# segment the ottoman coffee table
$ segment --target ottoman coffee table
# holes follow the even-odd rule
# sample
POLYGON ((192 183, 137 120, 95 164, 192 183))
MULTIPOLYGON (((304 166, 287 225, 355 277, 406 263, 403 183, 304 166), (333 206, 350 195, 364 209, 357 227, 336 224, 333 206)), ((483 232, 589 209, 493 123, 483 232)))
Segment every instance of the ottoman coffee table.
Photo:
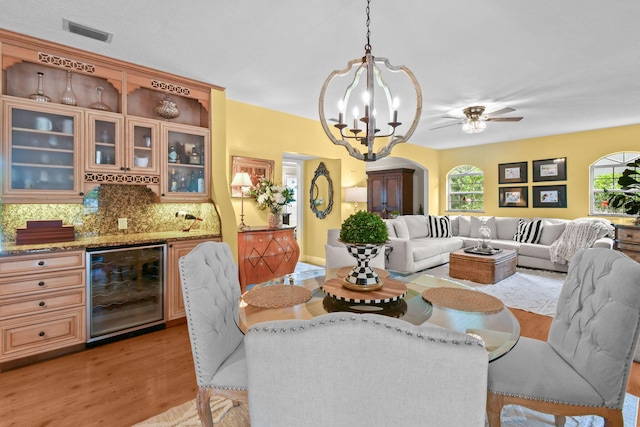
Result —
POLYGON ((512 275, 516 272, 516 252, 513 250, 505 249, 498 253, 491 255, 468 253, 461 249, 450 254, 449 276, 453 278, 464 279, 483 284, 494 284, 512 275))

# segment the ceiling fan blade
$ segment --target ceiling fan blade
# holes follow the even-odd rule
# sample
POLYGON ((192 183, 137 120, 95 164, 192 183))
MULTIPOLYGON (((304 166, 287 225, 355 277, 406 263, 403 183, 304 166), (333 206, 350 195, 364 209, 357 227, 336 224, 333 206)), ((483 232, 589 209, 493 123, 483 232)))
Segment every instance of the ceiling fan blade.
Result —
POLYGON ((507 113, 517 111, 513 108, 509 107, 505 107, 505 108, 491 112, 486 114, 487 117, 491 117, 497 115, 505 114, 507 113))
POLYGON ((428 129, 430 130, 434 130, 447 127, 458 125, 462 124, 464 122, 459 122, 457 123, 453 123, 445 125, 439 126, 432 128, 428 129))
POLYGON ((487 118, 486 121, 493 121, 500 122, 498 121, 505 122, 517 122, 523 119, 523 117, 507 117, 503 118, 487 118))

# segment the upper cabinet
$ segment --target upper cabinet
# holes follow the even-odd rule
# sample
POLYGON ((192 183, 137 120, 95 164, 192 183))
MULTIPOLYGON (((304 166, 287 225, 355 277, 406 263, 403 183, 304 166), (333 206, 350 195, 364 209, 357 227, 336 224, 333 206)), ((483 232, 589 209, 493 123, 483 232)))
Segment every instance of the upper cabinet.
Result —
POLYGON ((81 202, 85 190, 103 183, 148 185, 157 195, 160 201, 210 201, 211 90, 223 90, 218 87, 45 41, 20 35, 0 29, 0 51, 2 58, 2 77, 0 84, 2 99, 2 197, 4 203, 56 203, 81 202))

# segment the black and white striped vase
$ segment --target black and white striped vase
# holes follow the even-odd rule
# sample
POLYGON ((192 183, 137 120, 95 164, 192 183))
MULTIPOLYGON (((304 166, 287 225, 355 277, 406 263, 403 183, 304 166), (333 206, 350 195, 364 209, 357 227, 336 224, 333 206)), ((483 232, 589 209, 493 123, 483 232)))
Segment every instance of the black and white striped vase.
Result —
POLYGON ((357 260, 357 264, 343 280, 343 286, 351 290, 362 291, 370 291, 379 289, 384 285, 375 271, 369 264, 370 260, 379 254, 383 247, 383 244, 359 244, 345 243, 350 254, 357 260))

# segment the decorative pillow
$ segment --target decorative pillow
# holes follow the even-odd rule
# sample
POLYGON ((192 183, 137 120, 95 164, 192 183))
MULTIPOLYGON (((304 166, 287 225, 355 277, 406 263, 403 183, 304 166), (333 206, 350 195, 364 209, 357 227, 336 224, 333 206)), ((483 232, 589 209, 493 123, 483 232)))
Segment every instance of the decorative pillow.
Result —
POLYGON ((490 239, 496 240, 497 233, 495 217, 491 216, 492 217, 480 217, 470 216, 471 223, 470 230, 470 238, 480 238, 479 228, 482 224, 483 220, 486 220, 486 224, 491 231, 490 239))
POLYGON ((382 219, 385 223, 388 233, 388 237, 397 237, 395 229, 394 224, 397 221, 394 219, 382 219))
POLYGON ((395 232, 398 238, 406 239, 410 239, 409 231, 406 223, 403 219, 402 216, 401 218, 397 218, 394 222, 394 226, 395 232))
POLYGON ((449 216, 440 216, 428 215, 428 221, 430 233, 430 237, 452 237, 451 228, 451 222, 449 216))
POLYGON ((516 233, 513 237, 513 240, 518 242, 525 243, 537 243, 540 239, 541 234, 542 230, 542 220, 538 220, 528 221, 520 219, 518 225, 516 233))
POLYGON ((450 217, 451 227, 451 232, 452 236, 458 236, 460 235, 459 231, 460 221, 460 215, 456 216, 450 217))
POLYGON ((458 236, 466 237, 470 237, 470 231, 471 227, 470 222, 470 217, 468 216, 461 215, 458 219, 459 225, 458 236))
POLYGON ((566 223, 550 223, 546 220, 543 224, 541 235, 539 242, 539 244, 550 246, 561 236, 564 231, 566 227, 566 223))
POLYGON ((409 234, 409 238, 412 240, 429 236, 429 228, 426 216, 422 215, 405 215, 398 218, 398 220, 403 219, 407 226, 409 234))

